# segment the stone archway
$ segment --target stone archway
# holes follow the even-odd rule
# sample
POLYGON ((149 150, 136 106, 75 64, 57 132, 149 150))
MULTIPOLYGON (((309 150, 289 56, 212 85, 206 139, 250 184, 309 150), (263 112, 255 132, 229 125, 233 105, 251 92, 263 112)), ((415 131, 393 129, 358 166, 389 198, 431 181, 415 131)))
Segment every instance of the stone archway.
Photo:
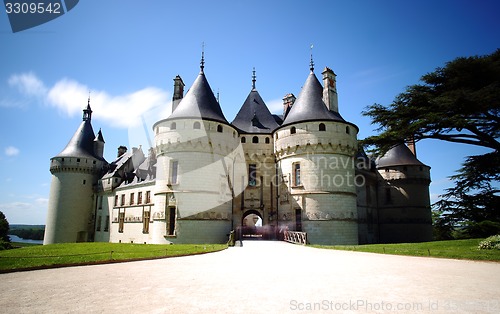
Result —
POLYGON ((262 225, 263 219, 262 215, 259 211, 254 209, 251 209, 244 212, 242 216, 241 225, 242 234, 243 238, 248 239, 262 239, 262 225))

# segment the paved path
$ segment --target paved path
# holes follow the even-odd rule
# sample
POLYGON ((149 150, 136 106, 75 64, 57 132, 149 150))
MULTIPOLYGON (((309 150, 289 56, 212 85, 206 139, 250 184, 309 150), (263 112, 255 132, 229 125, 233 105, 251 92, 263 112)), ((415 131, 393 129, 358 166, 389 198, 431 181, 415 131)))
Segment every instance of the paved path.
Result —
POLYGON ((195 256, 115 264, 76 267, 4 274, 0 274, 0 313, 147 313, 298 313, 315 312, 344 313, 368 312, 419 313, 500 313, 500 263, 477 262, 417 257, 409 257, 317 249, 279 242, 245 241, 243 247, 235 247, 221 252, 195 256))

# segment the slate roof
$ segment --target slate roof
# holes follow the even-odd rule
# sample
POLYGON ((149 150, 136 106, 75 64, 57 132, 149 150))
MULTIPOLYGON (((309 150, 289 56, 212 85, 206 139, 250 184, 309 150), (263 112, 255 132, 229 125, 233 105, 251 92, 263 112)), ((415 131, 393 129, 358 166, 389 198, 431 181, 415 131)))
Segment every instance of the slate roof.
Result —
POLYGON ((178 106, 172 114, 166 120, 188 118, 211 120, 229 124, 224 116, 220 106, 215 97, 203 71, 201 71, 189 90, 180 102, 178 106))
POLYGON ((381 168, 397 166, 413 165, 422 166, 427 166, 419 161, 416 157, 405 144, 400 144, 395 146, 389 150, 381 157, 377 158, 376 163, 377 168, 381 168))
POLYGON ((279 126, 272 114, 270 112, 265 103, 256 89, 252 89, 236 116, 231 124, 244 133, 259 133, 270 134, 279 126))
POLYGON ((345 122, 345 120, 341 117, 339 113, 333 112, 328 109, 323 101, 323 88, 313 72, 311 71, 299 95, 283 121, 283 125, 286 125, 300 122, 324 120, 325 121, 340 121, 345 122))
POLYGON ((95 155, 94 150, 94 143, 95 135, 90 120, 83 120, 79 127, 64 149, 57 155, 54 157, 67 157, 88 158, 92 158, 103 159, 95 155))

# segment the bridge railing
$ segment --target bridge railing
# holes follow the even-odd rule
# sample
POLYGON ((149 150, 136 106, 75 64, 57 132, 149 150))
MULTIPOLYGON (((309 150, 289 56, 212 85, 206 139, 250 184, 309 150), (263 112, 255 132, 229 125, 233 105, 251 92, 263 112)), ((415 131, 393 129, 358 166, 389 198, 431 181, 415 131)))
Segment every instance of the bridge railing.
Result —
POLYGON ((307 243, 307 234, 306 232, 288 231, 284 231, 284 241, 297 244, 306 245, 307 243))

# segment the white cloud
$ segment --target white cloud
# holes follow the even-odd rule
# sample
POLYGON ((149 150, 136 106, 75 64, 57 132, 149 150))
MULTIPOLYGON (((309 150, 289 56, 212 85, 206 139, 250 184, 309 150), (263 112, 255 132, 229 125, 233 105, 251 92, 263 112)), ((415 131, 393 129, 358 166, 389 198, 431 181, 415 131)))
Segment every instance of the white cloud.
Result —
POLYGON ((274 99, 276 100, 266 101, 266 104, 268 108, 271 113, 280 115, 283 114, 283 100, 281 99, 274 99))
POLYGON ((8 80, 9 86, 17 88, 19 92, 28 96, 43 97, 47 94, 47 89, 42 81, 32 72, 27 73, 15 74, 11 76, 8 80))
POLYGON ((0 208, 3 210, 24 210, 29 209, 33 206, 32 205, 31 203, 21 202, 10 202, 12 203, 8 203, 0 204, 0 208))
MULTIPOLYGON (((93 118, 103 121, 115 127, 128 127, 140 125, 142 121, 141 117, 151 110, 160 108, 168 105, 169 93, 161 89, 153 87, 148 87, 126 94, 113 96, 104 91, 92 91, 91 96, 91 105, 93 112, 93 118)), ((88 97, 89 87, 72 79, 64 78, 55 83, 51 88, 47 88, 43 82, 32 72, 12 75, 8 81, 10 86, 17 88, 19 92, 27 96, 32 96, 41 97, 46 104, 57 109, 62 113, 70 117, 81 114, 85 106, 88 97)))
POLYGON ((12 157, 15 156, 19 155, 20 151, 19 149, 13 146, 8 146, 5 150, 5 155, 12 157))

